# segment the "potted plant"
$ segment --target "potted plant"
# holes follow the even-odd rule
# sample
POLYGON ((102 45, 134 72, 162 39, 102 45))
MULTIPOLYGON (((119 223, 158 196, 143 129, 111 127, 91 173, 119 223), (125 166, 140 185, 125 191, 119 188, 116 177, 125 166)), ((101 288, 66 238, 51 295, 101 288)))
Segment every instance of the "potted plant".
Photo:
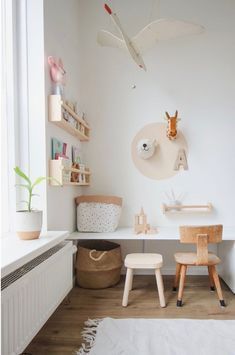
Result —
POLYGON ((24 183, 18 184, 15 186, 19 186, 27 190, 28 194, 28 199, 20 202, 27 204, 27 209, 18 211, 16 213, 16 232, 20 239, 26 240, 30 240, 39 238, 42 226, 42 211, 33 209, 32 206, 32 197, 37 196, 34 192, 35 187, 43 181, 48 179, 49 180, 53 178, 47 177, 38 177, 33 183, 30 179, 19 167, 15 167, 14 170, 17 175, 24 180, 24 183))

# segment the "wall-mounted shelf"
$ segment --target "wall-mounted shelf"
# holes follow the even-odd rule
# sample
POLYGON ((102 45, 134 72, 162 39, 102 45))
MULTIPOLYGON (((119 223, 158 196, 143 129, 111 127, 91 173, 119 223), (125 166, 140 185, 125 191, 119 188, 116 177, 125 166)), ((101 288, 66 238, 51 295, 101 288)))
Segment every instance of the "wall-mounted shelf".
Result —
POLYGON ((201 212, 199 213, 206 212, 211 212, 211 211, 213 207, 211 203, 207 203, 209 204, 201 205, 170 205, 162 204, 162 211, 164 214, 169 213, 194 213, 201 212))
POLYGON ((49 95, 48 102, 48 117, 49 121, 55 124, 77 138, 81 141, 88 141, 90 136, 90 129, 89 125, 85 121, 85 120, 78 116, 62 99, 61 95, 49 95), (73 123, 67 121, 63 116, 66 111, 72 118, 73 123))
POLYGON ((57 180, 60 184, 60 185, 55 181, 51 180, 50 184, 54 186, 83 186, 89 186, 90 184, 90 180, 91 172, 87 169, 83 170, 70 167, 66 166, 63 165, 63 159, 61 160, 50 160, 50 177, 52 177, 57 180), (72 171, 74 173, 78 173, 78 177, 79 181, 78 182, 74 182, 70 181, 71 179, 71 175, 72 171))

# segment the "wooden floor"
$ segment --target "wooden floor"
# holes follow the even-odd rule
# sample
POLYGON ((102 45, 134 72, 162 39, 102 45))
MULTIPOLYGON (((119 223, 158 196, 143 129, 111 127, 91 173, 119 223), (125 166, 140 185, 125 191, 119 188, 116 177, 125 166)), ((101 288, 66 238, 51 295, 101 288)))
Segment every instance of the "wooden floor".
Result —
POLYGON ((26 354, 61 355, 74 354, 74 351, 79 348, 82 340, 80 335, 84 321, 90 318, 101 318, 105 317, 124 318, 138 317, 141 318, 184 318, 213 319, 235 319, 235 296, 222 281, 222 286, 227 308, 220 308, 216 293, 209 290, 209 282, 207 276, 187 276, 183 300, 184 304, 182 308, 176 308, 176 299, 177 295, 171 291, 173 278, 172 276, 164 276, 165 292, 167 307, 163 309, 160 308, 157 294, 155 280, 153 276, 135 276, 134 279, 133 289, 130 294, 128 307, 124 309, 121 305, 124 283, 124 279, 116 286, 108 289, 100 290, 88 290, 75 287, 70 294, 70 303, 64 301, 58 308, 34 339, 25 351, 26 354))

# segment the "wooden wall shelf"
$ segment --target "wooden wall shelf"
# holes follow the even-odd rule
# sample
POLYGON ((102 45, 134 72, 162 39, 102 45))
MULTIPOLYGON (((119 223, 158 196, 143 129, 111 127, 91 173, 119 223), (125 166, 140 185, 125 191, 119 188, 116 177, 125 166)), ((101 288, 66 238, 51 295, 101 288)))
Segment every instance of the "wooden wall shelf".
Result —
POLYGON ((49 95, 48 102, 48 117, 49 121, 55 124, 77 138, 81 141, 89 141, 90 133, 90 129, 89 125, 70 108, 62 99, 61 95, 49 95), (73 126, 72 124, 65 120, 63 114, 63 110, 64 110, 73 117, 74 120, 77 127, 73 126))
POLYGON ((57 180, 60 184, 60 185, 55 181, 51 180, 50 183, 53 186, 90 186, 90 180, 91 172, 88 170, 83 171, 83 170, 72 168, 73 167, 70 168, 63 166, 63 160, 50 160, 50 177, 52 177, 57 180), (69 172, 79 173, 80 175, 80 180, 84 180, 82 181, 76 182, 72 182, 64 179, 64 171, 69 172))
POLYGON ((170 205, 162 204, 162 211, 164 214, 169 213, 198 213, 211 212, 211 211, 213 207, 211 203, 207 203, 209 204, 201 205, 170 205))

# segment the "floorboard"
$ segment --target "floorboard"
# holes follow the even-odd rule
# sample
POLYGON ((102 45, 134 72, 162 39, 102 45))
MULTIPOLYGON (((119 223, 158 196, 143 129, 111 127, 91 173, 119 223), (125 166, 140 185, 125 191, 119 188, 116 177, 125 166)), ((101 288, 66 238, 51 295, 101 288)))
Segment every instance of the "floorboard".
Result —
POLYGON ((222 287, 227 307, 221 309, 215 292, 210 292, 208 276, 187 276, 183 299, 184 305, 181 309, 176 307, 176 300, 177 294, 171 291, 172 288, 173 276, 164 276, 165 296, 168 307, 160 309, 154 276, 134 276, 133 289, 130 294, 128 307, 124 308, 121 305, 124 283, 123 276, 119 284, 114 287, 102 290, 89 290, 76 287, 71 291, 69 296, 70 302, 66 300, 62 303, 26 349, 24 353, 36 355, 61 355, 74 354, 74 351, 79 348, 82 340, 80 334, 85 321, 89 318, 101 318, 105 317, 124 318, 180 318, 215 319, 235 319, 235 296, 222 281, 222 287))

